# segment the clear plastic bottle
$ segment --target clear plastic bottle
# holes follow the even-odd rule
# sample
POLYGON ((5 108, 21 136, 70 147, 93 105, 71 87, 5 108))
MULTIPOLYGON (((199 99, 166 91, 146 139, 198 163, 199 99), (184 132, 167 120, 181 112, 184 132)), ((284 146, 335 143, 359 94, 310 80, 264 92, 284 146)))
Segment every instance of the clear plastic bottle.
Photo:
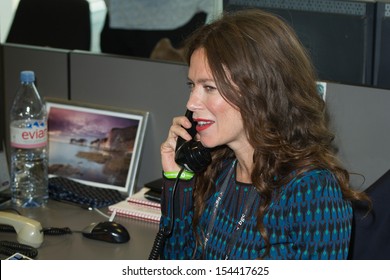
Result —
POLYGON ((16 94, 13 104, 11 108, 10 119, 11 169, 11 189, 12 201, 14 205, 27 208, 44 206, 47 202, 48 198, 48 178, 47 133, 47 114, 45 106, 35 86, 35 75, 33 71, 22 71, 20 74, 20 87, 16 94))

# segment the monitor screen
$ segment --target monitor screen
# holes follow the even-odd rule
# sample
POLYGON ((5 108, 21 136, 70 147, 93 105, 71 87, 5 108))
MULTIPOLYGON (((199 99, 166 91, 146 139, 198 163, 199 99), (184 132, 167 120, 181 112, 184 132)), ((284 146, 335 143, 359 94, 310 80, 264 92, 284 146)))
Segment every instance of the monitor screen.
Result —
POLYGON ((129 196, 133 193, 142 148, 148 113, 143 111, 125 110, 64 100, 47 99, 46 104, 48 113, 49 155, 49 176, 58 176, 76 180, 88 185, 117 190, 129 196))

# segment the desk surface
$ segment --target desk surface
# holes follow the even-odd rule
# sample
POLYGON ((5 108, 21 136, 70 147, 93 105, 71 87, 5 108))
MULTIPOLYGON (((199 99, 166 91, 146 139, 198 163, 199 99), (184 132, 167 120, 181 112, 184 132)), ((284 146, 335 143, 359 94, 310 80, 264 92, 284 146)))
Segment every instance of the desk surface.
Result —
MULTIPOLYGON (((153 245, 154 240, 158 231, 158 224, 141 221, 116 216, 114 220, 127 228, 131 238, 129 242, 121 244, 116 244, 99 241, 86 238, 79 232, 88 225, 94 222, 106 221, 108 219, 95 210, 89 210, 83 209, 77 206, 50 200, 48 204, 44 208, 17 209, 21 214, 28 217, 39 221, 44 228, 49 227, 55 227, 59 228, 68 227, 72 230, 73 234, 55 236, 51 235, 45 235, 43 244, 38 249, 38 256, 34 259, 43 260, 47 259, 56 260, 97 260, 101 259, 108 260, 147 260, 153 245)), ((0 232, 0 240, 16 241, 16 233, 10 233, 0 232)), ((7 205, 3 205, 1 210, 6 209, 7 205)), ((108 215, 107 211, 101 211, 108 215)))

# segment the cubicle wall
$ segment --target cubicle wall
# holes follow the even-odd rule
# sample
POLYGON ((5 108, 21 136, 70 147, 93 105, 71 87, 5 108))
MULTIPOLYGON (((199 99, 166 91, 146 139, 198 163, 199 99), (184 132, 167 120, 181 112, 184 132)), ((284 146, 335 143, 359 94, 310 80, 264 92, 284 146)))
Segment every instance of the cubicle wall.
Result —
POLYGON ((339 150, 339 156, 344 164, 351 173, 351 181, 354 188, 359 189, 364 189, 371 185, 372 183, 390 169, 390 91, 386 90, 367 87, 354 86, 332 83, 327 84, 327 102, 333 129, 336 135, 335 142, 339 150))
POLYGON ((5 139, 4 132, 5 131, 4 124, 5 124, 4 121, 5 114, 4 113, 4 108, 3 104, 5 103, 4 100, 4 85, 3 62, 3 53, 2 49, 3 49, 2 45, 0 45, 0 105, 1 103, 0 112, 0 155, 3 151, 3 147, 2 144, 5 139))
POLYGON ((80 52, 73 52, 70 56, 71 100, 89 102, 118 107, 143 110, 150 112, 138 177, 138 188, 145 183, 161 177, 160 145, 166 136, 173 117, 184 114, 189 91, 186 85, 187 79, 187 66, 181 64, 165 63, 148 60, 135 59, 127 57, 93 54, 80 52))
POLYGON ((3 97, 5 108, 0 108, 4 110, 5 122, 5 133, 7 148, 9 145, 9 131, 8 127, 9 117, 9 111, 15 95, 20 83, 20 71, 25 70, 31 70, 35 71, 36 77, 36 84, 42 97, 48 97, 48 96, 67 99, 69 94, 68 62, 69 50, 64 50, 9 44, 2 45, 3 67, 3 79, 4 83, 2 86, 4 97, 3 97))
POLYGON ((10 104, 19 86, 19 75, 21 70, 31 70, 35 71, 36 77, 36 84, 42 96, 51 96, 61 98, 68 98, 69 93, 68 62, 69 50, 65 50, 49 48, 43 48, 30 46, 26 46, 14 44, 2 44, 3 50, 4 80, 5 97, 8 105, 10 104))
MULTIPOLYGON (((146 133, 143 153, 136 187, 141 188, 145 182, 161 177, 160 145, 166 136, 173 117, 184 113, 189 92, 186 85, 187 65, 168 63, 108 55, 79 52, 66 52, 6 45, 3 49, 4 53, 5 108, 6 116, 8 115, 10 102, 18 85, 19 70, 30 68, 37 72, 39 89, 44 96, 68 98, 68 93, 71 100, 117 107, 150 111, 150 116, 146 133)), ((390 109, 390 91, 367 87, 327 83, 327 100, 333 128, 336 134, 335 142, 339 149, 340 158, 350 172, 365 176, 352 175, 353 188, 365 189, 390 168, 390 109)))
POLYGON ((2 45, 0 45, 0 105, 1 103, 0 112, 0 191, 7 188, 9 183, 9 172, 7 163, 6 154, 4 146, 4 142, 6 138, 4 134, 5 132, 5 119, 4 121, 5 116, 4 107, 5 109, 4 103, 5 105, 4 98, 4 85, 3 56, 2 45))

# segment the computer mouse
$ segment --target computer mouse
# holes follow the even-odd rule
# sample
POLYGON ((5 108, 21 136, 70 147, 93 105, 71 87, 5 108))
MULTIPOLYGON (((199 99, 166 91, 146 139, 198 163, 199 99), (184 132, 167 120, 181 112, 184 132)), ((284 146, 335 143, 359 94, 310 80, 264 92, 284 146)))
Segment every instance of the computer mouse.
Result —
POLYGON ((93 223, 83 229, 82 234, 86 237, 92 239, 113 243, 124 243, 130 241, 130 236, 126 228, 122 225, 118 223, 111 221, 104 221, 106 222, 93 223))

